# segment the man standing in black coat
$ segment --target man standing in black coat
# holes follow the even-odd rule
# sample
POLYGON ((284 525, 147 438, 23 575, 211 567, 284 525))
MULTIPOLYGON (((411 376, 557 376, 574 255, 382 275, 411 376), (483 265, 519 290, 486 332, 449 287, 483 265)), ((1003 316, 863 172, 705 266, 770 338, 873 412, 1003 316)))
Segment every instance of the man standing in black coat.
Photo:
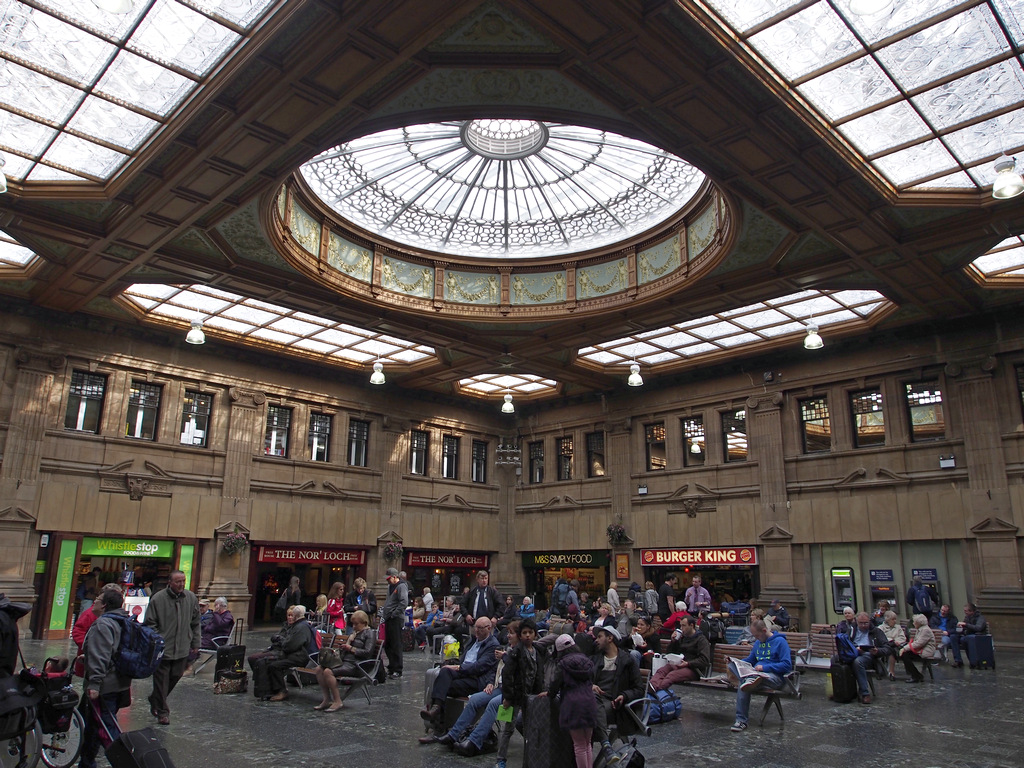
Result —
POLYGON ((658 590, 658 613, 661 618, 662 622, 667 621, 670 615, 674 612, 674 608, 676 600, 675 590, 677 582, 677 576, 674 574, 669 574, 658 590))
POLYGON ((503 610, 503 604, 501 595, 495 588, 489 585, 489 573, 485 570, 479 570, 476 575, 476 586, 470 590, 465 599, 462 610, 467 626, 471 627, 478 617, 499 618, 503 610))

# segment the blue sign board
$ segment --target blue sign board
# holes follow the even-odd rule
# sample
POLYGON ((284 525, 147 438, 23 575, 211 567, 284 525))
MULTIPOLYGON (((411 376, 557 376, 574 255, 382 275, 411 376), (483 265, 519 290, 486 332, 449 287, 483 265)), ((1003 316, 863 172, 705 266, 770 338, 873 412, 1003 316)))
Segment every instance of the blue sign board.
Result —
POLYGON ((869 570, 869 577, 871 581, 888 582, 894 581, 894 572, 891 568, 887 570, 869 570))
POLYGON ((912 569, 912 577, 919 577, 926 582, 938 582, 937 569, 931 568, 924 568, 922 569, 912 569))

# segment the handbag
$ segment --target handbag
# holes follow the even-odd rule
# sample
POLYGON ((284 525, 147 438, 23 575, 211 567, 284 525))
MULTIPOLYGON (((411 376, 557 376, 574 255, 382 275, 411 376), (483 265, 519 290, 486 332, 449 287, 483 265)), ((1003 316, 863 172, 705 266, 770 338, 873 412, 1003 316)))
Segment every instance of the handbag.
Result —
POLYGON ((219 672, 214 684, 214 694, 224 694, 243 693, 247 691, 248 673, 244 670, 239 671, 227 670, 223 670, 219 672))
POLYGON ((333 647, 325 647, 320 650, 318 658, 318 662, 321 667, 328 669, 334 669, 341 666, 343 662, 339 650, 333 647))

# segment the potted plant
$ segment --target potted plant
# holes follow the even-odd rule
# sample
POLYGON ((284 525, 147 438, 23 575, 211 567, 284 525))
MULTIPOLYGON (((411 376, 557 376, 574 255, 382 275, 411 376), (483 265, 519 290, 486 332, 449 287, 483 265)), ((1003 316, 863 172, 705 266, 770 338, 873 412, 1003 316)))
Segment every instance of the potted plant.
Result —
POLYGON ((391 562, 398 560, 402 557, 403 551, 402 543, 397 542, 387 542, 383 548, 383 556, 386 561, 391 562))
POLYGON ((248 548, 249 542, 244 533, 237 531, 228 534, 223 537, 221 544, 221 549, 225 554, 230 555, 237 554, 248 548))
POLYGON ((612 546, 631 543, 625 528, 620 522, 609 524, 606 530, 609 542, 612 546))

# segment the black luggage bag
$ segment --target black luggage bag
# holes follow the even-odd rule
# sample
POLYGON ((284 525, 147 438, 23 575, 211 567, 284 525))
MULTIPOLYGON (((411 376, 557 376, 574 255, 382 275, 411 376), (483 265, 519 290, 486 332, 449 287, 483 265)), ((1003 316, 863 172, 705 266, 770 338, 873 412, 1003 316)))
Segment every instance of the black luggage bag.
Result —
POLYGON ((987 634, 982 635, 974 634, 965 636, 966 652, 971 669, 995 669, 994 648, 992 636, 987 634))
POLYGON ((833 657, 829 673, 832 679, 833 701, 840 703, 847 703, 856 699, 858 694, 857 681, 852 664, 844 664, 833 657))
POLYGON ((106 750, 106 757, 113 768, 174 768, 174 764, 167 751, 161 744, 153 728, 149 727, 136 731, 123 732, 106 750))
POLYGON ((246 655, 246 645, 226 645, 218 648, 216 652, 215 673, 215 680, 218 673, 225 671, 232 671, 236 672, 244 670, 246 655))
POLYGON ((525 742, 523 768, 575 768, 575 760, 572 741, 568 732, 561 729, 558 723, 558 709, 552 698, 530 695, 527 700, 524 716, 523 730, 525 742))

